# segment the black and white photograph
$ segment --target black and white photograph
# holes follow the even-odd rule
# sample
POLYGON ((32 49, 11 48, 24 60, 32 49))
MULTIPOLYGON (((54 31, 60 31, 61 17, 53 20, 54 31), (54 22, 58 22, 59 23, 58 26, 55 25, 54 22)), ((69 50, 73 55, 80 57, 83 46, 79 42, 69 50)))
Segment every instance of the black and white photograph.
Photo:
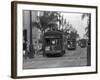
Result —
POLYGON ((50 68, 69 67, 74 67, 87 66, 91 66, 91 62, 90 58, 91 52, 91 34, 90 36, 91 30, 91 13, 78 13, 72 12, 74 13, 69 12, 45 11, 23 10, 23 69, 29 69, 46 68, 50 68))
POLYGON ((16 78, 27 77, 35 77, 54 76, 58 76, 80 74, 84 74, 97 73, 97 6, 72 5, 66 4, 59 4, 45 3, 25 2, 20 2, 14 1, 16 2, 12 2, 12 53, 12 57, 11 55, 12 61, 12 77, 16 78))

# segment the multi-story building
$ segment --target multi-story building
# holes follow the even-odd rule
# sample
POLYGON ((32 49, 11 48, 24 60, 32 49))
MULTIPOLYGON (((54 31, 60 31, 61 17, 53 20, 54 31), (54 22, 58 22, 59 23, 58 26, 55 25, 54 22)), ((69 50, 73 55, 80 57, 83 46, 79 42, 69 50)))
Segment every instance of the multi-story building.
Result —
POLYGON ((23 31, 26 30, 27 30, 27 35, 26 33, 27 39, 27 49, 29 49, 29 45, 32 44, 36 46, 38 46, 38 41, 40 37, 41 33, 40 28, 39 30, 35 24, 35 27, 33 23, 36 22, 38 23, 39 21, 39 16, 43 15, 43 10, 42 12, 38 11, 36 11, 24 10, 23 13, 23 31))

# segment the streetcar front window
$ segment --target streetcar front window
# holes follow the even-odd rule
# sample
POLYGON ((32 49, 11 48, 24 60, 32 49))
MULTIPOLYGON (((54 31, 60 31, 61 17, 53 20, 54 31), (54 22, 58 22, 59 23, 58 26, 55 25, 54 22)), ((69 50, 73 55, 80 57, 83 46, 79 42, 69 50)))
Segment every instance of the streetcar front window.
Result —
POLYGON ((46 46, 45 49, 45 51, 49 51, 50 50, 50 46, 46 46))
POLYGON ((58 37, 57 39, 55 38, 51 39, 53 38, 49 39, 51 38, 46 38, 45 41, 45 49, 46 51, 53 50, 60 50, 61 48, 61 41, 58 37))

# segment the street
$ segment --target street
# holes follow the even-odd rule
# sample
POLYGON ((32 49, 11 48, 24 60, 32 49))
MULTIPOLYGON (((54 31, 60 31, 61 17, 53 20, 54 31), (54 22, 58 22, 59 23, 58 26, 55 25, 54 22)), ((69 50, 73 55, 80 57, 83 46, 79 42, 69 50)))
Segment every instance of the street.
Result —
POLYGON ((64 56, 60 57, 51 57, 47 58, 49 57, 44 57, 41 55, 34 55, 36 56, 32 59, 30 59, 28 58, 23 60, 23 69, 33 69, 48 68, 54 68, 69 67, 75 67, 86 66, 87 64, 87 48, 80 48, 78 45, 76 49, 77 50, 66 50, 66 52, 64 56))

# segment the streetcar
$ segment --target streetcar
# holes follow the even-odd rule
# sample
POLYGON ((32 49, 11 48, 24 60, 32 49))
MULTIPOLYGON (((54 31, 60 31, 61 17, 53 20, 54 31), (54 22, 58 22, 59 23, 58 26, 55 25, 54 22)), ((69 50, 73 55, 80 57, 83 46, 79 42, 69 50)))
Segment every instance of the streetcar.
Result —
POLYGON ((76 39, 68 39, 67 42, 67 49, 70 50, 75 50, 76 48, 76 39))
POLYGON ((76 50, 76 46, 77 42, 76 40, 76 36, 72 31, 69 36, 68 34, 67 41, 67 49, 70 50, 76 50))
POLYGON ((46 56, 63 56, 65 54, 65 50, 63 44, 63 33, 60 31, 47 31, 49 32, 45 32, 44 34, 44 38, 43 42, 44 40, 43 45, 43 55, 46 56))

